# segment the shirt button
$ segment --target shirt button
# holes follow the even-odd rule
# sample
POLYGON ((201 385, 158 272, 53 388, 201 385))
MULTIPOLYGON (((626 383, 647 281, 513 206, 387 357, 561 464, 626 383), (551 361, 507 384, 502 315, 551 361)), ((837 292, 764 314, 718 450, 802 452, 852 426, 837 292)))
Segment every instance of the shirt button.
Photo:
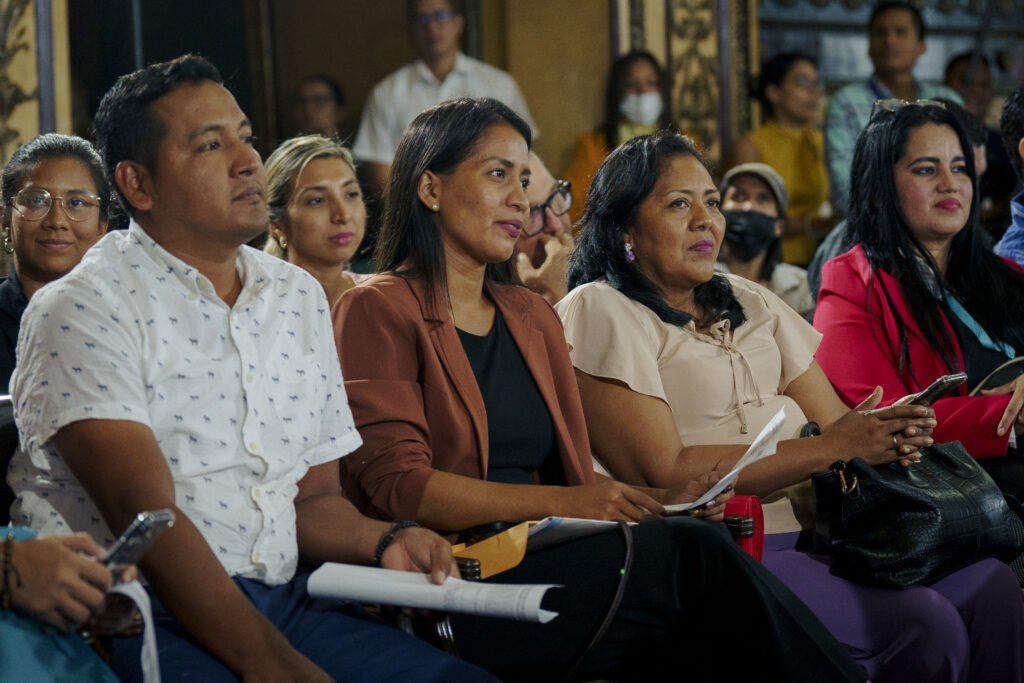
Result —
POLYGON ((254 377, 253 373, 248 373, 246 376, 246 382, 251 385, 254 381, 254 377))
POLYGON ((248 445, 249 445, 249 450, 255 453, 257 453, 260 451, 260 447, 258 443, 254 441, 250 441, 248 445))
POLYGON ((258 553, 254 553, 252 557, 253 561, 258 563, 259 561, 260 563, 260 554, 258 553))
POLYGON ((198 295, 194 292, 189 292, 188 297, 189 301, 195 301, 198 297, 198 295))
POLYGON ((253 495, 256 499, 260 499, 261 497, 261 490, 259 489, 254 489, 253 494, 253 495))

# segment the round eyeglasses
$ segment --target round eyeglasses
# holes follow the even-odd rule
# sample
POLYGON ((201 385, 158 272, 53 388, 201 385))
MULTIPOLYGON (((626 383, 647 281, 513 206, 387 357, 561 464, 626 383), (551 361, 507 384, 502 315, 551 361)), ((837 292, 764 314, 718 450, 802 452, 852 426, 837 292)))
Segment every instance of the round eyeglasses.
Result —
POLYGON ((74 221, 84 221, 97 216, 100 208, 100 196, 84 191, 71 191, 62 196, 53 197, 46 189, 39 187, 27 187, 18 192, 15 196, 12 203, 15 210, 26 220, 33 221, 40 220, 47 216, 56 200, 68 218, 74 221))
POLYGON ((570 210, 573 200, 570 182, 565 180, 557 180, 555 189, 544 203, 530 208, 529 220, 521 235, 525 237, 531 237, 538 234, 544 230, 547 218, 545 213, 549 208, 554 216, 562 216, 570 210))

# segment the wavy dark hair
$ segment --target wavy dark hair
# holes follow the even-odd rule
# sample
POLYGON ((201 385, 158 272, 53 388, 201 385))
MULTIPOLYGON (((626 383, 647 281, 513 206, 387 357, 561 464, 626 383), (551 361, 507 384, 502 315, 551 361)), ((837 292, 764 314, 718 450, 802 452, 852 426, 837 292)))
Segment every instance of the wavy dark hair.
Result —
MULTIPOLYGON (((472 154, 479 138, 490 128, 497 125, 509 125, 521 134, 529 148, 531 141, 530 126, 506 105, 492 98, 460 98, 446 101, 420 113, 403 133, 396 150, 384 199, 383 220, 373 257, 378 271, 399 271, 399 275, 420 278, 447 296, 445 256, 435 216, 420 200, 417 190, 420 178, 427 170, 439 175, 447 174, 472 154)), ((512 282, 512 257, 504 262, 487 265, 484 278, 506 284, 512 282)))
POLYGON ((660 93, 662 97, 663 107, 658 123, 658 128, 669 128, 673 126, 671 107, 671 100, 669 96, 669 82, 663 69, 652 53, 646 51, 636 50, 621 56, 614 61, 611 67, 605 97, 605 115, 601 130, 605 133, 607 143, 609 150, 624 141, 618 140, 618 126, 622 116, 619 110, 620 105, 625 95, 625 89, 630 67, 637 61, 646 60, 651 64, 658 76, 660 93))
MULTIPOLYGON (((620 145, 606 158, 593 180, 581 221, 581 227, 570 262, 567 277, 569 291, 583 284, 604 278, 612 287, 649 308, 664 322, 683 327, 695 319, 693 315, 669 306, 661 289, 641 272, 637 266, 626 259, 623 235, 628 228, 635 225, 639 206, 651 192, 664 168, 675 156, 690 155, 706 166, 692 139, 671 131, 660 131, 654 134, 636 137, 620 145)), ((694 289, 695 302, 706 312, 707 320, 703 322, 728 319, 734 329, 747 319, 727 279, 721 275, 715 275, 709 280, 694 289)))
POLYGON ((851 169, 851 203, 844 240, 844 250, 856 244, 861 244, 872 269, 872 281, 876 281, 896 318, 899 340, 898 371, 908 391, 917 391, 907 345, 906 324, 896 311, 891 294, 879 276, 880 270, 893 276, 901 288, 909 309, 927 341, 939 354, 948 371, 958 371, 955 348, 940 305, 947 303, 946 290, 953 294, 992 337, 1009 344, 1020 352, 1024 347, 1024 296, 1007 296, 1008 291, 1024 293, 1024 275, 986 247, 979 228, 977 176, 970 141, 958 117, 940 106, 910 104, 894 112, 880 111, 873 116, 858 138, 851 169), (969 177, 974 187, 974 197, 965 226, 953 238, 945 278, 941 275, 935 259, 914 234, 902 210, 895 183, 894 166, 905 153, 910 134, 915 129, 928 124, 949 126, 959 139, 969 177))

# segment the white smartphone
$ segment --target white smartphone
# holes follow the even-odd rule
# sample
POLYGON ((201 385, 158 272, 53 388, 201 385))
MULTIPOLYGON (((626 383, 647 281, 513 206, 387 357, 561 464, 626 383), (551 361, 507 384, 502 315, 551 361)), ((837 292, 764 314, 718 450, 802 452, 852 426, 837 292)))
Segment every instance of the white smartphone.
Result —
POLYGON ((174 524, 175 516, 171 510, 166 509, 139 513, 133 522, 109 549, 107 554, 103 561, 107 567, 135 564, 141 559, 152 544, 159 536, 174 524))

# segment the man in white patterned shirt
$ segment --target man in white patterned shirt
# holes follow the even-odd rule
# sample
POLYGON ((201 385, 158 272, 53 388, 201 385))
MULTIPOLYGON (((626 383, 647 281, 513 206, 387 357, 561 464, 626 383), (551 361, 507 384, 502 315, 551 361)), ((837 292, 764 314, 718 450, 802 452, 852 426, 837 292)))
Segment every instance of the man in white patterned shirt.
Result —
MULTIPOLYGON (((89 531, 107 543, 142 509, 172 508, 179 519, 140 562, 155 598, 161 665, 164 675, 204 680, 488 680, 488 674, 451 658, 350 606, 338 607, 308 598, 304 575, 294 577, 297 561, 379 562, 390 568, 430 572, 436 582, 455 570, 450 548, 440 536, 415 527, 397 529, 361 516, 340 494, 337 459, 360 445, 347 404, 323 291, 307 273, 241 245, 266 228, 265 179, 249 123, 211 64, 190 55, 123 76, 104 97, 96 121, 99 146, 132 222, 128 231, 112 234, 89 252, 75 272, 35 295, 22 323, 13 391, 24 451, 12 465, 9 478, 20 497, 14 513, 41 531, 89 531)), ((137 643, 117 639, 113 665, 124 678, 137 678, 137 643)))

